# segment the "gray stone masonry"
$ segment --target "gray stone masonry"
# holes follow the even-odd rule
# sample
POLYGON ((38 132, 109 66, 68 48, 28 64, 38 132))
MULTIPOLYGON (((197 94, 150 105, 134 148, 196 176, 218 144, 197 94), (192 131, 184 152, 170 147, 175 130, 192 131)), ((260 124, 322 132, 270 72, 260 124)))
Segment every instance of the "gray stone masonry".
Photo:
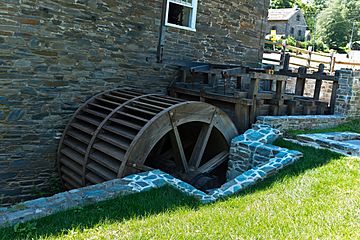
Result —
POLYGON ((287 139, 287 140, 303 146, 308 146, 319 149, 327 149, 334 152, 339 153, 346 156, 360 157, 360 134, 356 133, 348 132, 331 132, 329 133, 305 134, 298 135, 293 139, 287 139))
POLYGON ((339 87, 338 94, 336 102, 335 113, 341 115, 346 116, 349 118, 360 118, 360 72, 358 71, 345 70, 341 70, 339 80, 339 87))
MULTIPOLYGON (((277 129, 272 128, 268 125, 260 124, 255 124, 252 129, 247 130, 244 134, 233 139, 231 143, 230 154, 227 175, 228 182, 234 179, 248 171, 257 167, 272 163, 278 163, 285 159, 292 159, 295 161, 299 159, 303 156, 300 152, 287 149, 271 145, 275 140, 281 136, 281 132, 277 129)), ((276 164, 272 166, 276 168, 276 164)))
POLYGON ((14 202, 31 198, 41 192, 48 192, 56 176, 55 161, 58 142, 66 123, 80 104, 95 93, 126 84, 153 92, 165 92, 168 85, 178 75, 174 65, 186 61, 202 61, 220 63, 233 63, 251 66, 261 62, 264 31, 269 0, 239 1, 224 0, 220 1, 199 0, 196 31, 188 31, 175 28, 168 28, 165 35, 164 60, 162 64, 156 64, 156 57, 163 0, 144 1, 136 0, 78 0, 74 1, 62 0, 44 0, 40 1, 26 0, 5 0, 0 2, 0 197, 0 205, 8 205, 14 202))
POLYGON ((257 117, 257 124, 266 124, 283 131, 292 130, 317 129, 324 129, 334 127, 340 124, 347 122, 347 118, 345 116, 337 115, 309 115, 305 116, 265 116, 257 117))

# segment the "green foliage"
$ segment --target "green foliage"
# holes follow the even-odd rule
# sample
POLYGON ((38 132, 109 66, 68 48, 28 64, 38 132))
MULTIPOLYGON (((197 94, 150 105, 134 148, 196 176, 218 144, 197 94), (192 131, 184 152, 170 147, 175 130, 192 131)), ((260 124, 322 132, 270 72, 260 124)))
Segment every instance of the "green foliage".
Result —
POLYGON ((292 8, 295 2, 295 0, 271 0, 270 8, 274 9, 285 8, 292 8))
POLYGON ((293 46, 296 47, 297 45, 297 41, 293 36, 289 36, 286 41, 287 41, 287 45, 293 46))
POLYGON ((340 47, 344 46, 348 43, 351 31, 351 23, 346 19, 345 12, 345 7, 341 0, 334 0, 330 2, 329 7, 320 13, 318 18, 317 27, 316 25, 318 35, 318 39, 322 41, 326 44, 331 48, 336 49, 340 49, 340 47))
POLYGON ((344 11, 345 19, 347 19, 352 26, 352 23, 355 23, 354 34, 353 42, 354 41, 360 40, 360 34, 359 36, 360 31, 359 30, 360 26, 359 21, 360 23, 360 0, 343 0, 344 11))
POLYGON ((313 0, 312 4, 315 9, 316 9, 316 13, 319 13, 328 6, 329 0, 313 0))
POLYGON ((30 222, 23 224, 19 224, 19 223, 14 226, 13 229, 14 232, 20 234, 20 235, 25 234, 30 234, 32 232, 36 231, 37 227, 37 222, 30 222))
POLYGON ((312 4, 308 4, 304 3, 300 0, 296 0, 296 5, 301 9, 304 14, 304 16, 309 30, 310 28, 311 32, 314 28, 316 11, 317 11, 316 7, 312 4))

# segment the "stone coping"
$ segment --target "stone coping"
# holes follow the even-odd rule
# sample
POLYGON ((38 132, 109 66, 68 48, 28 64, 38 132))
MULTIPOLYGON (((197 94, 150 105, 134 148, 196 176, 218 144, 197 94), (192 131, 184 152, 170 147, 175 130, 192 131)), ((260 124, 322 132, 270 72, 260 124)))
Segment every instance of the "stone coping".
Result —
POLYGON ((319 149, 327 149, 334 152, 347 156, 351 156, 360 157, 360 145, 350 141, 353 140, 358 140, 360 144, 360 140, 360 134, 351 132, 331 132, 327 133, 305 134, 296 135, 295 139, 286 139, 289 141, 299 144, 299 145, 313 147, 319 149))
POLYGON ((260 121, 280 120, 303 120, 301 119, 307 120, 311 119, 322 120, 327 120, 331 119, 344 120, 346 119, 346 117, 342 115, 295 115, 293 116, 261 116, 257 117, 257 120, 260 121))
POLYGON ((315 129, 324 129, 339 126, 337 125, 345 123, 350 119, 345 116, 341 115, 297 115, 293 116, 261 116, 257 117, 257 124, 265 124, 269 125, 274 128, 278 129, 282 131, 294 130, 315 129))

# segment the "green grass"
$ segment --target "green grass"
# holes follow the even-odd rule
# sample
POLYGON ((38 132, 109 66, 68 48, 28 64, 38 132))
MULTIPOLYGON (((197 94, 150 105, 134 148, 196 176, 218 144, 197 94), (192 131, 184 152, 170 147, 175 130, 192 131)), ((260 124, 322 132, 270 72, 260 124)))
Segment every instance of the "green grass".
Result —
POLYGON ((296 130, 292 130, 287 132, 287 135, 291 137, 293 137, 299 134, 310 134, 317 133, 336 132, 343 132, 348 131, 358 133, 360 133, 360 120, 352 120, 352 121, 342 124, 332 128, 322 129, 316 129, 296 130))
POLYGON ((25 224, 21 224, 14 228, 0 229, 0 239, 22 239, 26 238, 55 239, 318 239, 360 239, 360 160, 356 158, 347 158, 325 150, 317 150, 307 147, 303 147, 280 140, 277 145, 304 152, 304 158, 273 176, 240 194, 209 205, 202 205, 196 200, 168 187, 130 196, 121 197, 117 199, 61 213, 25 224))

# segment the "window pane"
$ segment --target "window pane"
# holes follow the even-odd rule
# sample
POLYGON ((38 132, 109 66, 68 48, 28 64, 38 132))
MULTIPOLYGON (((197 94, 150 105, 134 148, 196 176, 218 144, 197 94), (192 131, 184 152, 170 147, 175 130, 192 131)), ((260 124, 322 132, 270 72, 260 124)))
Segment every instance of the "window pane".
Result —
MULTIPOLYGON (((180 5, 173 3, 170 2, 169 5, 169 9, 168 22, 174 24, 187 27, 191 27, 191 23, 190 25, 191 19, 192 10, 191 8, 180 5)), ((187 0, 190 1, 192 0, 187 0)))

